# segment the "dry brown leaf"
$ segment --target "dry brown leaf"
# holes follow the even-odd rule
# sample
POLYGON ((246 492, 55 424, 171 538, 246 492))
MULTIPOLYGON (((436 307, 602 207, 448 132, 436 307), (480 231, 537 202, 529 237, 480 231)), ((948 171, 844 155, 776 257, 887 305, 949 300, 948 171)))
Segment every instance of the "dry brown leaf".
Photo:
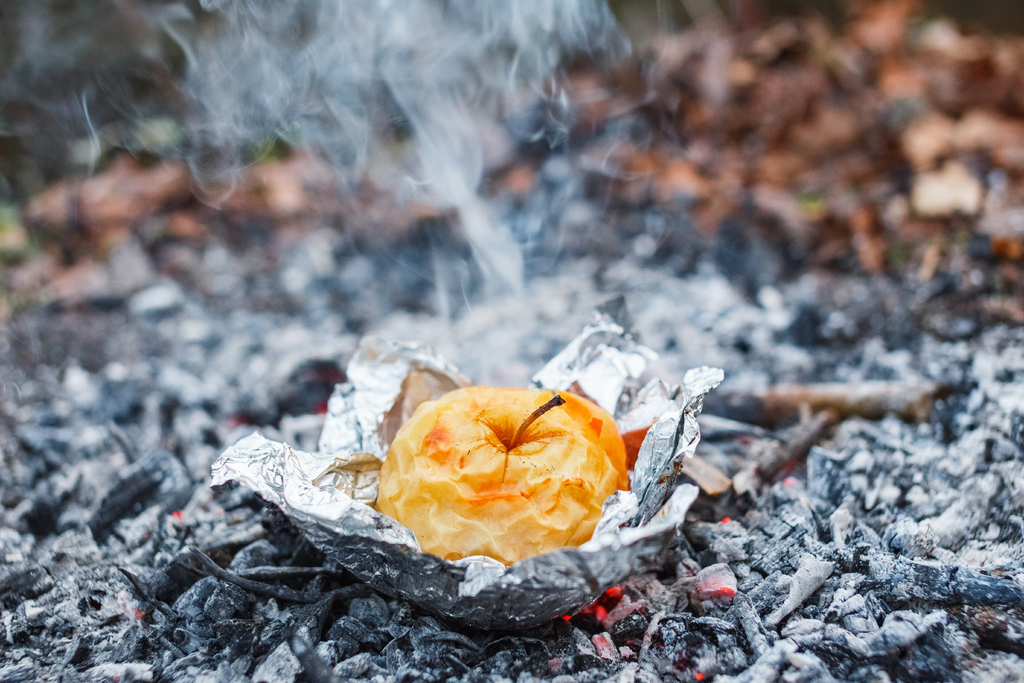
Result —
POLYGON ((794 127, 790 134, 790 142, 795 149, 804 154, 817 158, 836 155, 847 150, 857 142, 860 132, 860 126, 856 113, 849 108, 843 108, 835 106, 828 106, 821 109, 811 120, 794 127))
POLYGON ((931 22, 921 31, 917 40, 917 45, 922 51, 957 62, 969 62, 984 58, 989 53, 985 39, 980 36, 971 36, 963 35, 952 20, 943 18, 931 22))
POLYGON ((911 203, 914 210, 919 216, 937 218, 947 217, 957 213, 975 215, 981 209, 984 191, 980 181, 961 164, 956 162, 947 162, 941 170, 917 174, 914 179, 911 192, 911 203))
POLYGON ((982 150, 995 152, 1008 146, 1024 148, 1024 121, 1008 117, 991 110, 978 108, 966 113, 956 126, 954 136, 955 145, 960 150, 965 151, 982 150))
POLYGON ((1016 261, 1024 260, 1024 237, 1013 235, 991 236, 991 246, 993 255, 998 258, 1016 261))
POLYGON ((48 284, 49 294, 57 299, 75 302, 79 302, 94 296, 108 294, 110 287, 109 274, 105 268, 99 264, 86 260, 56 273, 48 284))
POLYGON ((101 226, 106 223, 133 223, 155 213, 166 206, 178 202, 186 201, 191 195, 188 172, 183 164, 165 163, 149 168, 143 168, 131 157, 123 156, 115 159, 105 171, 91 178, 83 180, 74 179, 61 182, 33 198, 25 208, 24 217, 29 223, 63 227, 76 221, 91 225, 101 226))
POLYGON ((667 160, 657 174, 655 181, 655 190, 656 196, 660 202, 666 203, 680 197, 701 199, 708 195, 708 183, 701 175, 695 164, 686 159, 676 157, 667 160))
POLYGON ((939 113, 933 112, 914 120, 901 136, 901 148, 915 170, 924 171, 933 169, 938 161, 953 151, 956 126, 953 120, 939 113))
POLYGON ((903 59, 890 58, 882 62, 878 70, 878 86, 880 91, 886 99, 923 99, 927 96, 928 82, 925 73, 915 64, 909 63, 903 59))
POLYGON ((759 183, 780 188, 788 187, 795 176, 807 170, 810 166, 809 160, 801 154, 789 149, 782 149, 766 154, 758 160, 756 174, 759 183))
POLYGON ((856 42, 867 49, 879 53, 893 52, 904 42, 911 19, 921 4, 915 0, 877 0, 873 2, 862 2, 857 9, 857 17, 851 26, 849 33, 856 42))
POLYGON ((167 236, 182 240, 203 243, 208 237, 208 231, 206 226, 192 211, 177 211, 168 216, 164 232, 167 236))
POLYGON ((886 240, 880 232, 876 215, 872 209, 866 206, 860 206, 855 209, 850 217, 850 227, 853 234, 852 242, 862 267, 870 273, 878 274, 884 271, 888 245, 886 240))

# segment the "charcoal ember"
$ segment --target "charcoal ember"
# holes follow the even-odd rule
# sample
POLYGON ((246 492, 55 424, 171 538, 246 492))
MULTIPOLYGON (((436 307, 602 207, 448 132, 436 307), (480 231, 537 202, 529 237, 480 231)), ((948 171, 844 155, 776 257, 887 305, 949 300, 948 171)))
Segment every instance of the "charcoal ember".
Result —
POLYGON ((20 562, 0 565, 0 607, 7 609, 14 607, 25 600, 34 598, 50 590, 53 586, 53 581, 50 575, 42 568, 26 562, 20 562))
POLYGON ((981 643, 990 648, 1014 654, 1024 659, 1024 621, 1007 611, 988 607, 968 608, 965 612, 966 621, 977 631, 981 643))
POLYGON ((775 640, 775 635, 766 629, 751 600, 748 596, 741 593, 734 600, 732 606, 724 617, 736 626, 738 632, 742 633, 745 639, 748 651, 756 658, 764 654, 775 640))
POLYGON ((620 658, 620 654, 611 635, 606 632, 602 632, 591 637, 592 642, 599 657, 610 662, 617 662, 620 658))
POLYGON ((831 562, 819 560, 810 554, 801 557, 798 570, 788 579, 789 587, 783 602, 764 619, 766 627, 773 628, 811 596, 819 588, 832 573, 835 565, 831 562))
POLYGON ((416 680, 442 680, 468 672, 477 662, 481 648, 470 639, 458 633, 439 629, 436 623, 419 623, 406 633, 392 640, 382 651, 387 670, 399 679, 416 680))
POLYGON ((293 683, 302 669, 299 661, 287 643, 282 642, 257 666, 253 673, 252 678, 252 683, 293 683))
MULTIPOLYGON (((44 481, 49 476, 60 471, 69 459, 73 432, 67 428, 32 425, 22 425, 14 430, 19 445, 19 449, 25 456, 24 471, 19 479, 27 486, 31 486, 38 481, 44 481)), ((8 499, 19 494, 12 491, 4 494, 8 499)))
POLYGON ((137 622, 121 634, 113 648, 99 656, 97 661, 123 662, 145 660, 154 654, 160 652, 163 648, 162 643, 150 637, 137 622))
POLYGON ((684 525, 684 532, 688 540, 697 551, 708 551, 713 561, 708 564, 723 563, 744 562, 749 559, 748 546, 752 540, 744 527, 736 521, 731 521, 727 523, 718 523, 696 522, 684 525))
POLYGON ((747 656, 737 645, 735 626, 727 621, 711 617, 693 618, 689 613, 669 614, 659 621, 657 630, 651 637, 649 655, 652 659, 661 663, 676 676, 684 676, 692 679, 697 674, 703 676, 735 673, 747 666, 747 656))
POLYGON ((1019 449, 1024 450, 1024 412, 1014 410, 1010 417, 1010 425, 1009 436, 1012 441, 1019 449))
POLYGON ((375 662, 373 656, 369 653, 364 652, 353 656, 344 660, 335 666, 333 670, 334 674, 343 680, 357 678, 362 678, 373 679, 379 676, 383 677, 387 672, 375 662))
POLYGON ((103 663, 88 669, 85 673, 85 679, 89 681, 108 683, 137 682, 152 681, 154 677, 154 666, 143 663, 103 663))
POLYGON ((212 638, 216 623, 237 616, 249 616, 251 609, 252 599, 245 591, 234 585, 212 577, 204 577, 195 583, 178 598, 171 609, 182 619, 190 630, 212 638))
POLYGON ((868 642, 871 653, 875 655, 890 655, 907 648, 931 631, 944 628, 948 622, 948 615, 943 611, 935 611, 923 616, 911 611, 896 611, 887 615, 881 627, 868 642))
POLYGON ((523 636, 503 636, 487 644, 483 650, 481 668, 511 678, 518 678, 524 671, 534 676, 542 676, 549 673, 548 663, 552 656, 548 643, 541 639, 523 636))
POLYGON ((708 601, 725 604, 731 603, 736 593, 736 578, 728 564, 720 563, 705 567, 699 571, 692 589, 692 596, 695 601, 708 601))
POLYGON ((100 387, 100 393, 97 403, 97 418, 100 423, 111 421, 119 425, 125 425, 138 420, 144 414, 146 390, 142 383, 135 379, 124 378, 120 377, 127 374, 127 370, 108 368, 107 375, 100 387))
POLYGON ((328 639, 344 642, 353 641, 363 648, 378 654, 392 639, 391 634, 384 630, 369 628, 362 622, 349 616, 342 616, 333 624, 328 632, 328 639))
POLYGON ((29 658, 25 658, 18 662, 13 662, 0 665, 0 680, 4 683, 29 683, 38 679, 37 669, 33 661, 29 658))
POLYGON ((790 657, 797 652, 798 646, 790 640, 783 639, 778 641, 755 660, 753 664, 740 673, 733 675, 719 675, 714 680, 719 683, 758 683, 762 681, 774 681, 779 679, 780 672, 788 666, 790 657))
POLYGON ((179 509, 187 503, 193 492, 193 484, 182 463, 169 452, 160 450, 127 467, 118 477, 108 494, 101 500, 99 505, 88 521, 88 525, 96 539, 103 540, 117 522, 133 511, 137 513, 153 504, 158 504, 163 512, 179 509))
POLYGON ((792 619, 780 630, 780 636, 795 643, 803 650, 810 650, 834 664, 839 665, 864 658, 872 651, 865 640, 834 624, 826 624, 819 619, 805 618, 803 619, 792 619))
POLYGON ((38 537, 44 537, 57 531, 61 505, 60 501, 50 495, 45 493, 37 496, 23 518, 29 530, 38 537))
POLYGON ((366 598, 356 598, 351 601, 349 608, 348 615, 371 629, 382 629, 388 624, 390 617, 387 603, 377 594, 366 598))
POLYGON ((562 628, 557 641, 552 648, 552 655, 564 659, 580 654, 592 655, 596 656, 596 651, 588 635, 570 622, 562 628))
MULTIPOLYGON (((427 665, 434 669, 446 669, 453 664, 458 668, 468 669, 478 663, 482 654, 482 647, 464 635, 453 631, 438 629, 435 624, 419 624, 411 629, 409 636, 417 655, 416 661, 427 665)), ((460 673, 456 670, 452 670, 453 675, 460 673)))
POLYGON ((339 663, 342 659, 346 659, 356 652, 357 648, 351 652, 345 653, 339 647, 337 641, 328 640, 318 643, 315 650, 318 657, 329 667, 333 667, 339 663))
POLYGON ((630 646, 642 640, 650 622, 649 618, 641 611, 634 611, 624 617, 613 622, 611 629, 611 634, 616 645, 620 646, 630 646))
POLYGON ((963 654, 967 647, 966 639, 949 620, 946 612, 936 611, 922 616, 916 612, 900 611, 889 614, 880 629, 868 643, 873 655, 885 658, 887 666, 900 678, 928 681, 948 681, 950 671, 956 668, 957 658, 963 654))
POLYGON ((767 576, 756 570, 749 570, 746 576, 739 580, 737 586, 738 593, 748 594, 753 592, 761 586, 767 576))
POLYGON ((591 674, 606 671, 610 666, 608 662, 597 655, 595 649, 595 654, 583 653, 567 657, 560 660, 557 670, 559 675, 570 676, 568 675, 591 674))
POLYGON ((247 545, 237 552, 233 558, 229 566, 230 570, 250 569, 251 568, 273 565, 274 558, 278 555, 277 549, 267 539, 260 539, 247 545))
POLYGON ((346 381, 345 373, 336 360, 320 359, 311 359, 303 362, 291 372, 278 394, 277 401, 279 414, 296 416, 311 413, 326 413, 328 400, 333 392, 336 385, 346 381))
POLYGON ((206 617, 215 621, 226 620, 239 615, 248 615, 251 602, 250 595, 236 585, 219 581, 204 605, 203 612, 206 617))
POLYGON ((845 473, 846 455, 817 446, 812 446, 807 458, 807 473, 808 493, 816 498, 827 502, 836 509, 842 504, 845 496, 849 494, 850 490, 845 473))
POLYGON ((774 571, 757 584, 753 590, 749 590, 747 595, 753 606, 760 615, 764 616, 773 611, 776 605, 781 604, 788 592, 789 586, 788 577, 784 577, 781 571, 774 571))
POLYGON ((1024 602, 1024 588, 1011 579, 987 575, 975 570, 959 566, 899 558, 862 547, 859 555, 862 559, 847 563, 848 568, 854 571, 860 570, 868 576, 865 586, 873 589, 886 596, 886 601, 896 605, 904 605, 918 599, 946 605, 1016 605, 1024 602))
POLYGON ((878 617, 882 615, 883 609, 873 591, 862 593, 860 587, 866 578, 860 574, 853 573, 842 575, 822 618, 827 622, 841 622, 844 628, 856 634, 871 634, 878 630, 878 617))
POLYGON ((813 654, 806 652, 796 652, 789 655, 786 660, 794 668, 782 676, 787 683, 833 683, 837 681, 824 661, 813 654))
MULTIPOLYGON (((391 617, 385 629, 392 637, 397 637, 407 631, 414 623, 413 609, 408 603, 402 602, 396 602, 393 608, 389 606, 392 612, 391 617)), ((439 631, 440 627, 432 617, 421 617, 417 620, 421 623, 429 623, 439 631)))

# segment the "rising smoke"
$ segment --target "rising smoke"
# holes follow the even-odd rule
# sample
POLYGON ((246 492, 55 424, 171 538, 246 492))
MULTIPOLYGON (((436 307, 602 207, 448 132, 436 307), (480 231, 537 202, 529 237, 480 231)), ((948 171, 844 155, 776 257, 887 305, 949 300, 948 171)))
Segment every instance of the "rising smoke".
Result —
POLYGON ((469 3, 444 0, 252 0, 202 0, 205 23, 194 15, 166 23, 168 32, 177 38, 189 60, 183 86, 192 105, 189 120, 190 139, 195 146, 194 171, 199 176, 230 169, 253 139, 272 134, 317 148, 340 168, 361 169, 369 158, 382 158, 404 136, 412 136, 417 164, 411 171, 416 186, 436 204, 457 211, 463 231, 488 282, 517 287, 522 279, 522 261, 508 231, 495 224, 477 193, 482 174, 482 155, 477 122, 494 108, 503 95, 524 86, 539 86, 569 52, 586 50, 608 52, 623 45, 607 6, 600 0, 483 0, 469 3))
POLYGON ((184 125, 178 152, 188 159, 199 182, 229 180, 250 158, 254 143, 276 138, 316 150, 353 179, 370 164, 406 160, 394 165, 395 193, 416 194, 456 213, 487 281, 514 287, 521 281, 522 265, 508 231, 497 225, 476 192, 484 172, 478 124, 495 114, 503 97, 529 87, 539 91, 567 55, 583 52, 615 58, 627 47, 604 0, 139 0, 135 2, 108 1, 67 4, 16 2, 0 9, 0 37, 8 41, 0 50, 0 134, 22 139, 22 150, 39 158, 51 141, 81 136, 91 150, 104 123, 170 114, 184 125))

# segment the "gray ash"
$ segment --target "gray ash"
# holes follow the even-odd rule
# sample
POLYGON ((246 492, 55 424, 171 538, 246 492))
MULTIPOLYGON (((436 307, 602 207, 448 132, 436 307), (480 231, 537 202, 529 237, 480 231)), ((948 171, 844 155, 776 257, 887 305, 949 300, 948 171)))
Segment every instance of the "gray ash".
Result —
MULTIPOLYGON (((332 228, 302 232, 283 248, 211 242, 187 260, 181 283, 152 278, 130 297, 32 309, 5 322, 0 347, 0 605, 1 681, 378 681, 759 681, 1012 680, 1024 677, 1024 541, 1024 473, 1022 447, 1024 332, 999 326, 965 335, 931 335, 928 322, 956 292, 910 281, 808 273, 795 281, 763 281, 716 271, 714 248, 671 254, 633 249, 629 229, 585 236, 605 246, 586 253, 633 254, 597 259, 562 251, 554 274, 535 276, 522 294, 481 300, 468 291, 450 319, 429 314, 449 292, 387 276, 388 253, 358 248, 332 228), (753 459, 773 452, 773 465, 744 493, 701 498, 663 566, 611 591, 582 613, 518 633, 467 629, 367 587, 321 555, 285 518, 244 489, 209 490, 209 465, 222 449, 255 429, 304 449, 314 447, 322 421, 322 400, 363 333, 431 343, 480 383, 524 386, 532 372, 578 332, 596 304, 623 291, 646 343, 663 355, 652 372, 670 380, 701 363, 726 368, 722 394, 751 395, 773 383, 844 382, 938 383, 945 392, 927 422, 847 418, 799 449, 800 425, 758 426, 708 418, 698 455, 739 482, 753 459), (872 303, 880 296, 888 303, 881 319, 872 303)), ((597 211, 571 182, 553 169, 544 191, 564 190, 566 205, 597 211)), ((407 257, 430 273, 428 252, 407 257)))
MULTIPOLYGON (((1024 477, 1018 431, 1023 407, 1024 337, 1019 330, 994 328, 968 341, 924 340, 913 355, 866 340, 856 361, 818 376, 939 381, 951 391, 928 423, 850 418, 752 495, 702 499, 660 572, 633 578, 578 615, 520 632, 486 632, 462 627, 368 588, 322 556, 277 512, 241 488, 212 492, 205 483, 210 462, 222 447, 257 427, 290 442, 312 444, 320 426, 317 388, 336 380, 357 336, 345 333, 341 311, 314 322, 277 313, 241 311, 222 317, 199 294, 182 294, 175 307, 155 312, 145 304, 149 289, 122 310, 97 312, 38 310, 17 318, 6 328, 3 487, 0 584, 5 652, 1 680, 410 681, 548 680, 565 681, 943 680, 1022 675, 1024 477), (62 348, 81 356, 58 363, 37 344, 57 324, 69 331, 62 348)), ((751 303, 709 273, 685 280, 659 275, 626 260, 615 276, 651 293, 631 300, 638 325, 661 352, 667 372, 707 359, 725 362, 735 392, 761 377, 807 379, 832 351, 789 345, 788 319, 799 319, 800 311, 751 303), (776 330, 741 353, 724 341, 756 326, 776 330), (658 297, 691 290, 711 293, 667 309, 658 297), (669 338, 689 338, 686 348, 672 348, 669 338)), ((479 307, 451 323, 386 312, 369 327, 391 333, 413 327, 486 380, 515 381, 575 330, 575 319, 602 295, 584 261, 559 278, 536 280, 516 309, 479 307), (498 349, 514 362, 500 365, 474 343, 489 339, 502 314, 522 323, 498 349), (526 314, 536 310, 567 311, 563 324, 526 314)), ((759 442, 784 441, 786 433, 709 419, 700 452, 729 475, 738 473, 759 442)))

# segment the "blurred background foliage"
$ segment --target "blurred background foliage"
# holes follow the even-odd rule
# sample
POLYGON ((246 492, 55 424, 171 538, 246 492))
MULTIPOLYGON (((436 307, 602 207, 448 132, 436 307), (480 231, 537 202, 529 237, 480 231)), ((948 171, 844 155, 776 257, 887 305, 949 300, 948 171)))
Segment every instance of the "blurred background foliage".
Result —
MULTIPOLYGON (((70 175, 88 175, 109 160, 113 151, 126 150, 142 161, 189 154, 189 143, 180 126, 189 106, 178 86, 187 63, 181 32, 215 31, 218 18, 215 3, 184 0, 8 0, 0 4, 0 203, 19 204, 54 181, 70 175)), ((784 17, 798 15, 823 17, 835 26, 852 10, 850 1, 833 0, 612 0, 611 8, 636 47, 658 32, 681 30, 709 15, 724 16, 737 30, 756 29, 784 17)), ((1024 4, 1016 0, 928 0, 919 16, 949 15, 968 29, 980 32, 1024 32, 1024 4)), ((252 139, 251 157, 258 158, 283 151, 279 140, 252 139)))

